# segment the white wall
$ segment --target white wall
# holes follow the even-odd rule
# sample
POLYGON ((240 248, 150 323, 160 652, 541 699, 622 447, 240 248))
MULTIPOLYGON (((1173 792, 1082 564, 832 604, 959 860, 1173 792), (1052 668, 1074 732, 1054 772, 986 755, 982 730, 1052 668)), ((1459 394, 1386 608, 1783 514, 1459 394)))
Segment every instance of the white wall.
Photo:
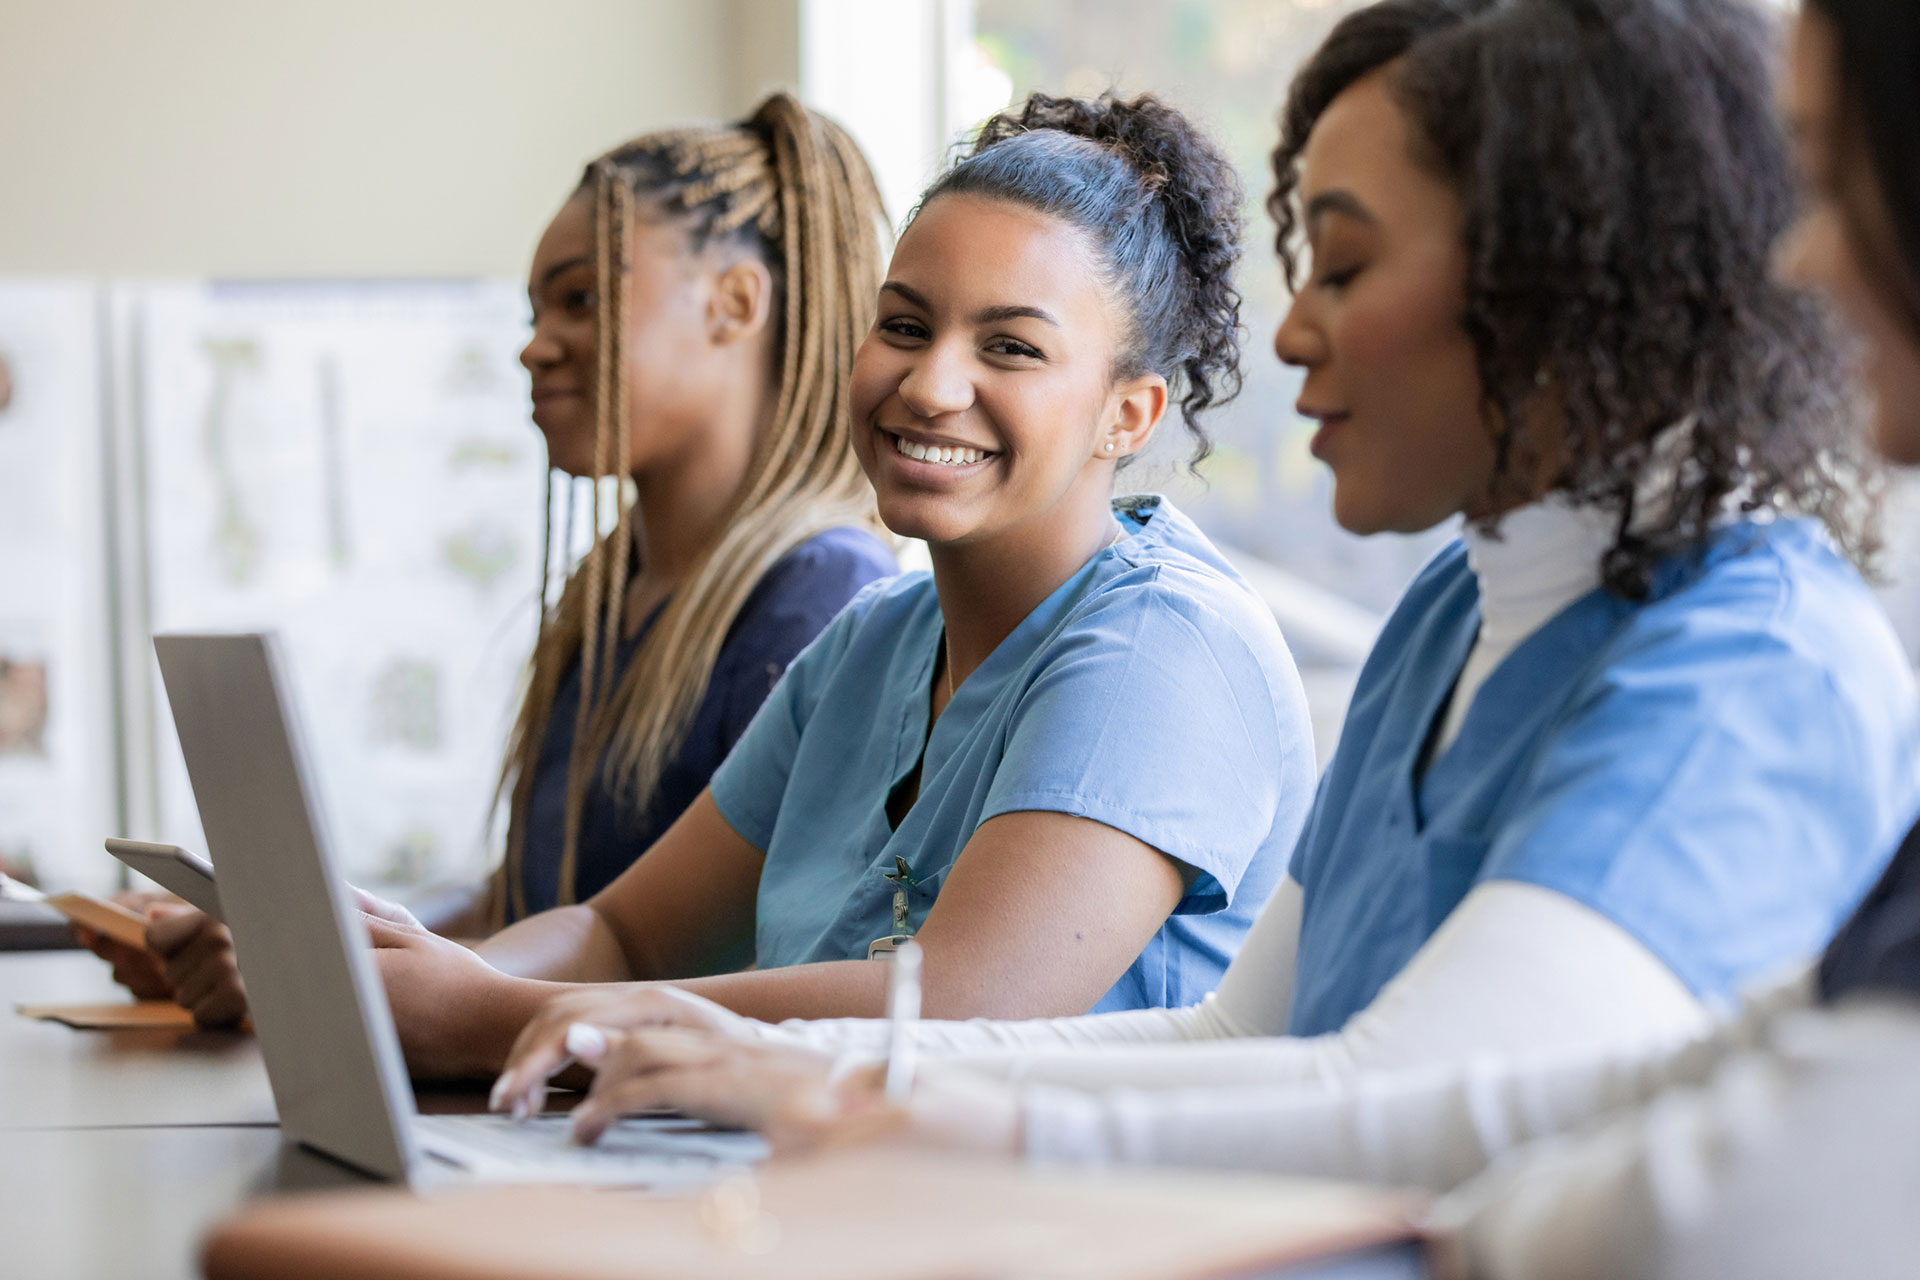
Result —
POLYGON ((521 274, 537 233, 590 156, 624 138, 674 121, 739 114, 763 86, 797 80, 798 0, 98 0, 0 0, 0 273, 385 276, 521 274))

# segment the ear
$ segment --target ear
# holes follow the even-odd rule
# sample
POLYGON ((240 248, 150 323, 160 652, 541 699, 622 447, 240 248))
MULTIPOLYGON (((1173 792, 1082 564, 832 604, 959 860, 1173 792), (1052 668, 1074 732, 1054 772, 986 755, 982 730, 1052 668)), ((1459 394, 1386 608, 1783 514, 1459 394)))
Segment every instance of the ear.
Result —
POLYGON ((707 304, 708 333, 716 345, 729 345, 757 335, 768 327, 771 315, 773 284, 771 273, 765 263, 750 255, 744 255, 719 270, 713 277, 707 304))
POLYGON ((1144 374, 1116 385, 1111 392, 1102 426, 1094 442, 1095 460, 1115 461, 1145 450, 1166 410, 1168 395, 1166 379, 1160 374, 1144 374))

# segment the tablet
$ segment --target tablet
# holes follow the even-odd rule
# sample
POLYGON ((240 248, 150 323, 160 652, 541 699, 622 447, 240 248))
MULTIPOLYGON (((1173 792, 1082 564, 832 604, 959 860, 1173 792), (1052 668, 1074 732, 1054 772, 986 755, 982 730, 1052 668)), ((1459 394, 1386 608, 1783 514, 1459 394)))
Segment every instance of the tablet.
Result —
POLYGON ((111 838, 105 841, 106 850, 131 869, 151 879, 216 920, 222 920, 213 866, 203 858, 177 846, 111 838))

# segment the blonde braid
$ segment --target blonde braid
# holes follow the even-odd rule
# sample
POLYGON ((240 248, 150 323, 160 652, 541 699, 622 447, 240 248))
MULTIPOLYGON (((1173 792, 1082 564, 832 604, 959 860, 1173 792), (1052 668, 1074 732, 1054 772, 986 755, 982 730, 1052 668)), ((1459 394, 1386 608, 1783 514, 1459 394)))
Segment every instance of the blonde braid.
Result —
MULTIPOLYGON (((634 220, 632 191, 624 181, 617 180, 610 184, 615 208, 613 294, 605 309, 615 333, 612 345, 610 392, 613 412, 600 415, 603 420, 612 420, 611 434, 624 460, 630 446, 629 377, 625 321, 631 310, 630 248, 627 237, 634 220)), ((611 540, 612 561, 605 611, 605 633, 601 644, 607 657, 606 672, 612 672, 623 630, 626 591, 630 576, 633 545, 632 523, 634 504, 625 497, 628 483, 624 465, 614 474, 613 499, 617 513, 611 540)), ((596 686, 592 696, 597 706, 606 690, 596 686)))
POLYGON ((773 419, 726 530, 655 625, 661 642, 637 657, 615 699, 614 760, 618 777, 650 788, 695 713, 729 625, 761 577, 793 547, 829 528, 858 522, 877 528, 870 493, 852 450, 846 392, 853 352, 868 329, 880 278, 881 203, 869 173, 851 138, 782 95, 764 105, 754 118, 771 136, 786 294, 781 385, 773 419), (699 682, 669 680, 674 661, 698 666, 699 682))
MULTIPOLYGON (((589 736, 583 727, 607 700, 624 630, 626 590, 631 574, 634 504, 626 499, 626 478, 615 479, 613 499, 618 511, 613 531, 600 546, 610 548, 612 560, 607 584, 603 634, 600 642, 603 654, 602 675, 588 692, 586 667, 582 671, 582 716, 576 728, 575 749, 589 736)), ((564 844, 556 885, 557 904, 566 905, 576 901, 578 832, 584 809, 584 798, 598 761, 598 742, 591 744, 584 762, 577 757, 569 762, 567 820, 569 835, 564 844)), ((614 433, 624 451, 628 438, 628 384, 624 334, 616 343, 612 381, 614 433)), ((622 254, 622 269, 613 286, 619 296, 607 312, 622 319, 629 313, 627 285, 629 279, 622 254)), ((617 227, 631 226, 630 193, 623 181, 616 186, 616 202, 628 204, 616 217, 617 227)))
POLYGON ((868 330, 880 280, 884 210, 865 159, 847 133, 785 94, 775 94, 741 126, 684 130, 649 137, 614 151, 592 169, 603 278, 595 472, 607 475, 613 433, 626 440, 623 350, 607 332, 624 328, 626 311, 605 274, 617 256, 623 265, 635 186, 666 219, 686 220, 697 244, 749 235, 774 248, 783 293, 779 381, 774 410, 719 537, 689 568, 602 708, 588 709, 602 648, 608 672, 615 667, 622 610, 607 603, 624 591, 632 512, 623 504, 610 549, 600 536, 596 494, 594 547, 565 590, 539 646, 506 766, 512 776, 507 850, 516 912, 526 910, 520 880, 531 777, 561 673, 577 653, 582 669, 582 701, 570 769, 559 901, 575 900, 580 814, 595 762, 610 744, 609 771, 624 802, 643 811, 702 704, 721 647, 746 600, 769 569, 800 544, 835 526, 864 526, 884 536, 852 447, 846 397, 853 352, 868 330), (665 167, 665 180, 648 181, 646 170, 665 167))

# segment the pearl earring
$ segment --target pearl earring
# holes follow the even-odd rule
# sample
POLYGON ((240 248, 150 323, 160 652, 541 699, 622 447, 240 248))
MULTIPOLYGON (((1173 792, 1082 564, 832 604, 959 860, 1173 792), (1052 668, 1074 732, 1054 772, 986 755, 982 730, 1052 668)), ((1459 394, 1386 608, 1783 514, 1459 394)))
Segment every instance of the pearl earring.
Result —
POLYGON ((1104 444, 1104 451, 1110 454, 1114 451, 1115 445, 1113 441, 1109 441, 1104 444))

